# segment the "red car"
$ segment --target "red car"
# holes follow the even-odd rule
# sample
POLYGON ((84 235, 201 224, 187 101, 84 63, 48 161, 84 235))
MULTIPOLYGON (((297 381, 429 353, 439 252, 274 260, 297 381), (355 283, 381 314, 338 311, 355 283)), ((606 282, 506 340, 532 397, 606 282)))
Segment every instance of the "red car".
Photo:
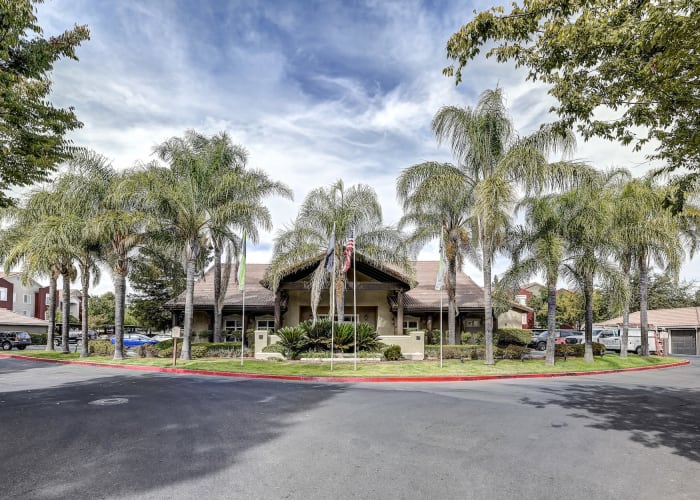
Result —
MULTIPOLYGON (((531 345, 534 346, 537 350, 544 351, 546 347, 548 332, 547 330, 537 333, 532 335, 531 345)), ((582 333, 576 330, 560 329, 556 329, 554 333, 555 335, 555 344, 565 344, 567 337, 575 335, 579 335, 582 333)))

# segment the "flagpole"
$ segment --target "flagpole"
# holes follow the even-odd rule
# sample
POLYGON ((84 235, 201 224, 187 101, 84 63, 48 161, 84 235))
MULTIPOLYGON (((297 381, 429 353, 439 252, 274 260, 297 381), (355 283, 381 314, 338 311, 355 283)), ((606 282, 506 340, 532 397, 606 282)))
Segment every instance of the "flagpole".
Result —
MULTIPOLYGON (((331 347, 330 370, 333 371, 334 346, 335 302, 335 273, 336 269, 335 262, 335 248, 333 248, 332 259, 332 266, 331 289, 329 290, 330 298, 329 296, 331 327, 331 347)), ((332 236, 333 234, 332 242, 335 246, 335 234, 336 224, 334 221, 332 236)))
MULTIPOLYGON (((357 313, 356 290, 356 242, 353 242, 353 303, 354 325, 354 370, 357 371, 357 313)), ((355 232, 353 229, 353 240, 355 237, 355 232)))
POLYGON ((246 231, 244 227, 242 242, 242 258, 240 263, 241 267, 239 270, 239 288, 242 292, 242 310, 241 327, 242 331, 241 342, 241 365, 243 367, 244 357, 246 326, 245 319, 245 305, 246 291, 245 282, 246 268, 245 270, 246 262, 246 231))
POLYGON ((242 298, 242 329, 241 352, 241 366, 243 366, 243 362, 245 343, 245 336, 246 332, 245 323, 245 303, 246 291, 244 286, 242 298))
POLYGON ((440 368, 444 367, 443 366, 443 293, 441 288, 440 293, 440 368))

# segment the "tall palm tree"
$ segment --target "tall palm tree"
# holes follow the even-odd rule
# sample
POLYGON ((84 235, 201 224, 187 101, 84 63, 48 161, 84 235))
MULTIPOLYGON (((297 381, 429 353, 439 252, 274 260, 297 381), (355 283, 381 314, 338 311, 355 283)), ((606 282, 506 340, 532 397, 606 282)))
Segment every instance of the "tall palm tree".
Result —
MULTIPOLYGON (((692 253, 695 245, 693 231, 685 231, 684 228, 697 227, 697 208, 686 202, 683 212, 675 214, 663 205, 669 194, 669 186, 660 185, 657 177, 647 176, 643 178, 633 179, 623 185, 616 199, 615 212, 615 225, 620 244, 621 262, 628 287, 631 277, 630 269, 633 263, 639 275, 640 301, 639 305, 642 355, 647 356, 649 352, 648 347, 647 292, 649 268, 652 263, 664 268, 673 275, 677 276, 684 254, 684 243, 688 243, 692 253)), ((623 310, 623 321, 622 346, 627 345, 627 338, 629 322, 629 300, 623 310)), ((626 358, 626 349, 621 349, 620 357, 626 358)))
POLYGON ((456 293, 457 269, 461 268, 465 259, 475 263, 481 263, 472 244, 472 236, 476 231, 472 210, 473 202, 473 187, 468 179, 455 165, 432 162, 425 162, 408 168, 402 171, 397 181, 397 196, 402 203, 404 214, 398 224, 399 230, 410 226, 414 230, 407 236, 407 243, 410 247, 421 248, 436 238, 442 242, 447 263, 446 288, 448 295, 448 328, 449 344, 456 344, 456 318, 457 314, 456 293))
POLYGON ((64 209, 62 220, 62 227, 69 237, 71 253, 80 273, 81 287, 81 326, 82 334, 81 357, 88 357, 88 323, 89 319, 88 306, 89 289, 91 281, 95 284, 99 283, 100 271, 98 263, 101 258, 102 244, 96 236, 90 233, 91 220, 97 216, 104 207, 105 201, 113 184, 115 173, 108 159, 92 151, 78 149, 68 161, 70 169, 58 178, 53 187, 61 198, 61 204, 64 209))
POLYGON ((394 265, 408 274, 412 273, 409 257, 405 250, 404 237, 398 229, 384 224, 380 205, 375 191, 370 186, 362 184, 346 187, 341 179, 327 188, 322 187, 309 191, 292 226, 278 233, 275 239, 272 260, 266 276, 276 291, 281 278, 288 269, 303 263, 320 259, 312 278, 311 299, 312 314, 315 321, 321 292, 328 284, 328 275, 325 271, 323 258, 334 230, 336 235, 334 253, 335 283, 336 313, 340 319, 344 316, 344 293, 346 277, 339 262, 346 243, 344 237, 354 231, 356 249, 364 258, 378 266, 394 265))
POLYGON ((515 133, 511 120, 507 113, 501 88, 482 92, 476 108, 449 106, 443 107, 436 114, 432 122, 432 128, 440 144, 447 141, 457 162, 455 170, 465 177, 464 181, 444 188, 446 190, 471 186, 471 211, 474 221, 469 225, 477 230, 471 234, 472 244, 481 251, 481 261, 484 283, 484 302, 486 349, 485 364, 493 364, 493 332, 492 263, 496 254, 503 249, 518 188, 522 188, 527 193, 562 187, 575 183, 583 172, 576 164, 569 162, 548 163, 547 156, 551 153, 572 151, 574 144, 573 134, 557 132, 552 126, 542 126, 537 132, 522 138, 515 133))
POLYGON ((50 282, 49 324, 46 350, 53 350, 53 339, 56 323, 56 297, 57 281, 60 276, 63 282, 62 341, 62 353, 68 353, 69 318, 70 308, 70 281, 76 277, 71 250, 71 232, 63 222, 66 213, 61 196, 55 189, 39 188, 31 193, 22 207, 8 213, 12 225, 6 230, 3 238, 2 251, 6 271, 21 265, 22 271, 22 279, 27 280, 35 276, 48 275, 50 282))
POLYGON ((509 239, 512 243, 511 254, 512 264, 500 282, 505 286, 513 287, 535 274, 543 273, 547 290, 547 325, 549 334, 547 340, 545 364, 553 366, 555 361, 555 343, 556 289, 560 274, 563 270, 566 242, 562 235, 561 215, 556 208, 556 195, 526 198, 519 204, 525 211, 525 223, 515 229, 509 239))
POLYGON ((584 361, 593 363, 592 336, 593 312, 593 293, 596 279, 603 279, 614 289, 621 293, 625 292, 621 273, 610 259, 618 245, 615 235, 613 221, 613 212, 616 184, 628 178, 628 171, 613 170, 605 172, 578 187, 559 196, 556 209, 562 216, 562 234, 567 243, 567 250, 565 264, 568 276, 582 292, 584 300, 585 340, 584 361))
POLYGON ((190 359, 193 309, 194 278, 202 269, 211 245, 218 247, 217 259, 224 253, 224 244, 229 243, 229 255, 236 250, 237 238, 235 230, 246 228, 252 242, 258 241, 258 228, 271 229, 271 219, 268 209, 261 203, 264 197, 275 194, 291 197, 291 191, 283 184, 271 181, 263 171, 243 169, 237 162, 245 159, 241 149, 233 146, 225 133, 211 139, 189 130, 182 138, 174 137, 155 148, 155 152, 161 160, 167 163, 167 167, 154 163, 141 170, 131 182, 129 190, 138 204, 149 216, 151 222, 148 234, 151 239, 180 250, 186 272, 185 307, 182 359, 190 359))
POLYGON ((138 248, 145 242, 146 217, 134 201, 132 189, 135 181, 136 173, 131 170, 113 174, 107 190, 108 194, 99 210, 90 220, 85 232, 85 238, 98 241, 102 244, 103 260, 111 267, 115 299, 115 319, 114 323, 115 341, 114 360, 123 360, 123 344, 126 291, 126 283, 133 259, 136 258, 138 248))

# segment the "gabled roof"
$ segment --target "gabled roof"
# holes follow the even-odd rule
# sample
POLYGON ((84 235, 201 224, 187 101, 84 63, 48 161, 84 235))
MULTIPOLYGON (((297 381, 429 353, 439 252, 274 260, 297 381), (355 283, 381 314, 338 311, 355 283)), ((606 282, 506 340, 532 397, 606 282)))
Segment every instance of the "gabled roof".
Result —
MULTIPOLYGON (((407 289, 411 287, 415 283, 411 276, 404 273, 390 265, 382 263, 378 263, 367 258, 359 252, 356 252, 354 258, 357 267, 357 271, 377 281, 384 282, 397 282, 407 289)), ((321 260, 325 258, 325 254, 320 254, 315 257, 290 266, 282 272, 281 282, 294 282, 302 280, 309 277, 317 268, 321 260)), ((263 285, 267 287, 272 287, 270 274, 266 272, 263 281, 263 285)))
MULTIPOLYGON (((674 327, 678 328, 683 327, 693 328, 700 327, 700 307, 687 307, 683 308, 647 310, 647 317, 648 323, 657 327, 674 327)), ((603 326, 613 326, 622 325, 622 316, 599 323, 603 326)), ((629 323, 639 325, 640 321, 640 312, 630 313, 629 323)))
MULTIPOLYGON (((268 266, 267 264, 246 264, 246 288, 245 293, 246 307, 257 307, 274 308, 274 294, 260 283, 268 266)), ((194 292, 194 306, 201 306, 214 307, 214 267, 201 278, 195 283, 194 292)), ((232 266, 231 275, 227 292, 224 301, 226 305, 243 305, 243 293, 239 290, 234 271, 236 266, 232 266)), ((168 303, 167 307, 184 307, 185 301, 185 291, 176 298, 168 303)))
MULTIPOLYGON (((447 309, 447 291, 435 291, 435 284, 439 263, 435 261, 414 261, 415 281, 385 266, 379 269, 357 258, 358 272, 375 280, 396 282, 407 290, 404 296, 404 311, 411 312, 440 311, 440 294, 443 293, 443 307, 447 309)), ((248 264, 246 268, 246 308, 270 309, 274 308, 274 294, 265 285, 266 272, 268 268, 268 264, 248 264)), ((456 295, 458 308, 463 311, 484 308, 483 289, 467 275, 458 271, 456 295)), ((214 285, 213 268, 194 284, 194 303, 197 308, 214 308, 214 285)), ((242 293, 238 288, 232 268, 232 274, 225 300, 225 306, 241 307, 243 298, 242 293)), ((309 261, 305 266, 296 266, 294 272, 286 276, 285 281, 298 281, 306 279, 318 265, 319 259, 313 263, 309 261)), ((168 307, 180 309, 185 305, 185 292, 167 304, 168 307)), ((532 311, 528 307, 513 303, 511 308, 524 312, 532 311)), ((396 307, 396 297, 389 297, 391 309, 396 307)))
POLYGON ((47 321, 32 317, 19 314, 4 308, 0 308, 0 325, 5 325, 20 326, 24 325, 29 326, 48 326, 49 322, 47 321))

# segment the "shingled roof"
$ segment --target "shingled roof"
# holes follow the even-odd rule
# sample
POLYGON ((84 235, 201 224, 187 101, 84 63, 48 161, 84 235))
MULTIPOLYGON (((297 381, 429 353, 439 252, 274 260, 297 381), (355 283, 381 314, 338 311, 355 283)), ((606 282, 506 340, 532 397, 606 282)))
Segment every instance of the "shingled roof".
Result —
MULTIPOLYGON (((417 285, 405 293, 404 300, 404 310, 408 312, 438 311, 440 307, 440 292, 435 290, 435 284, 439 263, 435 261, 415 261, 415 281, 417 285)), ((246 270, 246 307, 266 309, 274 307, 274 294, 264 286, 267 264, 248 264, 246 270)), ((467 310, 484 309, 483 289, 478 285, 467 275, 458 271, 456 295, 458 308, 463 311, 467 310)), ((214 304, 214 281, 212 267, 204 276, 195 283, 194 294, 194 304, 196 308, 212 308, 214 304)), ((224 304, 228 306, 242 306, 242 293, 235 282, 235 276, 232 274, 224 304)), ((185 306, 185 294, 184 292, 168 303, 168 307, 178 309, 185 306)), ((531 311, 527 307, 514 303, 512 308, 522 311, 531 311)), ((396 297, 391 297, 390 303, 393 310, 396 306, 396 297)), ((443 306, 447 307, 447 296, 444 290, 445 295, 443 306)))
MULTIPOLYGON (((274 294, 261 284, 268 264, 246 264, 246 307, 257 307, 274 308, 274 294)), ((214 307, 214 267, 195 283, 194 292, 194 303, 196 307, 214 307)), ((243 294, 238 287, 233 269, 224 303, 233 306, 242 306, 243 294)), ((185 301, 185 291, 175 299, 168 303, 168 307, 184 307, 185 301)))
MULTIPOLYGON (((700 326, 700 307, 687 307, 683 308, 647 310, 647 319, 648 323, 657 327, 674 327, 678 328, 683 327, 695 328, 700 326)), ((602 326, 615 326, 622 325, 622 317, 620 316, 601 323, 602 326)), ((630 313, 629 321, 630 325, 640 325, 640 312, 630 313)))
POLYGON ((19 314, 4 308, 0 308, 0 325, 27 326, 48 326, 48 321, 43 320, 36 318, 19 314))
MULTIPOLYGON (((411 311, 419 311, 440 310, 440 291, 435 291, 435 284, 439 265, 439 261, 415 261, 415 268, 417 285, 406 293, 404 297, 404 310, 411 311)), ((483 294, 483 289, 468 276, 462 272, 458 272, 456 292, 457 303, 458 309, 483 309, 484 305, 483 294)), ((446 291, 444 291, 443 306, 447 308, 447 298, 446 291)), ((396 299, 392 297, 391 302, 392 309, 396 307, 396 299)))

